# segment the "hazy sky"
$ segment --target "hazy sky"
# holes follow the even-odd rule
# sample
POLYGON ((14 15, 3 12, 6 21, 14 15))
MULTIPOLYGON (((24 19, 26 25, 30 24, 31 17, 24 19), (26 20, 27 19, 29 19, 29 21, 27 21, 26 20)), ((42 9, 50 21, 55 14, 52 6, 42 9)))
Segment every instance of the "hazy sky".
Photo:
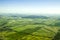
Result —
POLYGON ((60 0, 0 0, 0 13, 16 13, 29 14, 60 14, 60 0))

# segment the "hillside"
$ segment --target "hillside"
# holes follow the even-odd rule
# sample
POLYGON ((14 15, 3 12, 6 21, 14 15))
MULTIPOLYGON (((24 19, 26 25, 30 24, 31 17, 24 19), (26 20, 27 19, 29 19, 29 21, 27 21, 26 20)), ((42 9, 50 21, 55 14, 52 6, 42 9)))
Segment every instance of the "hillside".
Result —
POLYGON ((55 17, 57 18, 53 17, 42 16, 44 15, 40 16, 34 15, 25 15, 24 17, 17 14, 18 15, 8 15, 10 16, 6 15, 0 15, 0 40, 60 40, 60 22, 59 18, 55 17))

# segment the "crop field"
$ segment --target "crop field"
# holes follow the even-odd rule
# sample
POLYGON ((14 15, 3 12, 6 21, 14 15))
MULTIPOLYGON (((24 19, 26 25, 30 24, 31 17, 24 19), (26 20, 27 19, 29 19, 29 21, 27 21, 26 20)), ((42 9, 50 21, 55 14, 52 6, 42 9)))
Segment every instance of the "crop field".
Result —
POLYGON ((54 18, 23 18, 19 17, 5 16, 0 16, 0 40, 60 40, 60 19, 54 18))

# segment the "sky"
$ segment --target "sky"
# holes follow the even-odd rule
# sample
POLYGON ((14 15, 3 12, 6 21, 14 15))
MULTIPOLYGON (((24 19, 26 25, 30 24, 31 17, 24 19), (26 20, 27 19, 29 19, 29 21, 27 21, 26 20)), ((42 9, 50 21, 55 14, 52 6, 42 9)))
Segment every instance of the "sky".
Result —
POLYGON ((27 14, 39 14, 37 15, 42 14, 60 14, 60 0, 0 0, 0 13, 14 13, 27 14))

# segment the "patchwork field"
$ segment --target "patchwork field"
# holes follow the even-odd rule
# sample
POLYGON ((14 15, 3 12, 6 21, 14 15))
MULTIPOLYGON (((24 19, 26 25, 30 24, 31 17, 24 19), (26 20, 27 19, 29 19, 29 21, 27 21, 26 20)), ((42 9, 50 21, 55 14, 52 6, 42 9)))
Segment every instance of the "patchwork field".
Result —
POLYGON ((59 19, 51 18, 45 18, 47 19, 41 18, 26 18, 16 17, 18 18, 14 17, 9 17, 3 16, 1 17, 0 18, 0 40, 60 40, 60 20, 59 19))

